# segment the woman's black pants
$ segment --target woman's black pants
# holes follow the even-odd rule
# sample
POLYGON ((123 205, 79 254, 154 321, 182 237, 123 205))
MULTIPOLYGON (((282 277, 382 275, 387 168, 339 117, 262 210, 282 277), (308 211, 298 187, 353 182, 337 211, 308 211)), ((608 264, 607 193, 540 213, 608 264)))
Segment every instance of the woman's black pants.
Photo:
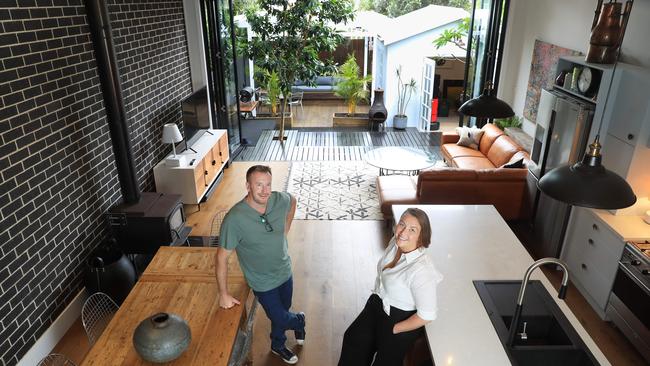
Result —
POLYGON ((423 328, 397 334, 393 334, 392 330, 394 325, 416 313, 416 311, 404 311, 391 306, 389 317, 383 310, 381 297, 373 293, 368 300, 363 310, 355 320, 348 328, 344 334, 342 350, 338 366, 401 366, 406 353, 421 333, 423 328))

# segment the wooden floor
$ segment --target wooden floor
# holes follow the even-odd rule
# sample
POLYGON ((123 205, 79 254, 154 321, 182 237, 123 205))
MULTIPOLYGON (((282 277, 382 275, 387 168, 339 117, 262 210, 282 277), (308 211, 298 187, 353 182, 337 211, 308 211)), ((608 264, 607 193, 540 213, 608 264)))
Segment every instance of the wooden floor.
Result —
MULTIPOLYGON (((299 365, 318 366, 335 365, 338 359, 343 332, 363 307, 374 281, 376 260, 380 257, 389 234, 382 221, 315 221, 295 220, 288 237, 294 276, 293 309, 307 313, 307 333, 306 344, 301 348, 295 345, 294 337, 289 331, 287 345, 296 351, 300 359, 299 365)), ((609 323, 601 321, 575 288, 570 288, 566 302, 579 320, 613 365, 628 366, 646 364, 617 329, 609 323)), ((229 208, 245 195, 244 177, 246 169, 255 162, 235 162, 225 172, 224 179, 208 202, 202 204, 200 212, 194 207, 187 207, 189 225, 193 228, 192 235, 210 235, 210 220, 216 212, 229 208)), ((270 323, 261 309, 256 315, 252 352, 253 365, 285 365, 278 358, 270 354, 270 323)), ((78 364, 89 349, 82 327, 77 322, 54 349, 70 356, 78 364)), ((273 190, 281 190, 287 178, 290 162, 270 162, 273 172, 273 190)), ((547 275, 555 285, 559 282, 561 274, 547 271, 547 275)))
POLYGON ((255 147, 247 147, 236 157, 235 161, 320 161, 362 160, 367 151, 384 146, 409 146, 440 157, 440 133, 423 133, 414 128, 408 128, 402 131, 392 130, 383 132, 369 131, 323 131, 301 130, 287 130, 284 134, 288 137, 282 145, 278 140, 273 140, 274 136, 278 135, 278 131, 269 130, 263 131, 255 147))

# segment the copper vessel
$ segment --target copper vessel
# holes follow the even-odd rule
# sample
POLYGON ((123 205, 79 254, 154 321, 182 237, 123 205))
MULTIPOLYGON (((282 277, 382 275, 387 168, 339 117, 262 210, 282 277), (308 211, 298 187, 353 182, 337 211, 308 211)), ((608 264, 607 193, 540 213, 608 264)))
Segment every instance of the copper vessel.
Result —
POLYGON ((603 5, 601 0, 598 4, 594 19, 590 40, 590 44, 586 58, 587 62, 606 64, 616 63, 618 51, 622 41, 632 4, 632 1, 627 1, 623 12, 622 10, 622 3, 615 2, 615 0, 603 5))

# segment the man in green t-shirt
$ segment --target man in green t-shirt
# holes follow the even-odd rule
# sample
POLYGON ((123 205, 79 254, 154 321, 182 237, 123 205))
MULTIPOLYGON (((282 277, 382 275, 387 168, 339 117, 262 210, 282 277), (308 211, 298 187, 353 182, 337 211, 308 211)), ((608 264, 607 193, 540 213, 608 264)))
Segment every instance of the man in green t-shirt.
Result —
POLYGON ((233 206, 225 217, 221 227, 220 238, 220 246, 217 251, 216 260, 217 281, 219 289, 219 305, 225 309, 241 303, 227 292, 227 259, 231 252, 235 249, 244 276, 271 321, 271 351, 282 358, 286 363, 293 364, 298 361, 297 356, 285 346, 286 339, 285 330, 294 330, 297 343, 303 345, 305 337, 305 313, 290 313, 293 287, 291 265, 286 236, 292 222, 296 207, 296 199, 287 193, 271 191, 272 174, 269 166, 255 165, 248 169, 246 176, 246 187, 248 193, 245 198, 233 206))

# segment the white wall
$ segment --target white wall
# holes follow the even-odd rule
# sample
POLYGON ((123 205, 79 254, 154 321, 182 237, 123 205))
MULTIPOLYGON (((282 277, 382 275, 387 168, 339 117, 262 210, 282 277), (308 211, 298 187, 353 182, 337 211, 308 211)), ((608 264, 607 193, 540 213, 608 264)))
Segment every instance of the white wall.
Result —
MULTIPOLYGON (((531 64, 535 38, 547 42, 586 53, 589 45, 590 30, 596 5, 595 0, 546 0, 542 1, 532 0, 512 0, 509 16, 499 88, 499 97, 510 103, 517 115, 522 116, 531 64)), ((650 68, 650 49, 649 45, 650 27, 650 0, 635 0, 622 47, 622 61, 641 66, 650 68)), ((530 134, 534 132, 534 124, 525 121, 524 130, 530 134)))
POLYGON ((207 74, 205 62, 204 46, 200 18, 200 7, 198 1, 184 0, 183 2, 185 22, 185 27, 187 40, 193 91, 195 91, 207 85, 207 74))
POLYGON ((446 29, 455 27, 458 22, 454 22, 427 32, 422 33, 395 43, 387 45, 385 90, 385 102, 388 112, 387 126, 392 126, 392 118, 397 112, 397 78, 395 73, 397 66, 402 65, 402 78, 403 82, 408 82, 412 76, 417 83, 417 90, 412 96, 405 113, 408 117, 408 127, 416 127, 418 122, 420 103, 420 93, 423 63, 424 58, 435 54, 435 47, 432 42, 446 29))

